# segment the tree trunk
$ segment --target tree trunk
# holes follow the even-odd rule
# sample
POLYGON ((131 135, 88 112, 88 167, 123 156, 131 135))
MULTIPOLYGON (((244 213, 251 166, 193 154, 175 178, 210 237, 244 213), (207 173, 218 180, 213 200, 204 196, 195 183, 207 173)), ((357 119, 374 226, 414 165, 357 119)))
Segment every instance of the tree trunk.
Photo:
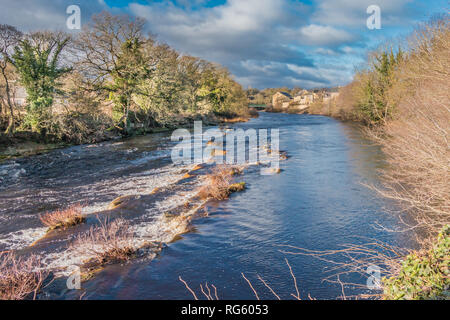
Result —
POLYGON ((131 97, 127 96, 126 102, 125 105, 124 120, 124 129, 127 135, 130 133, 129 130, 130 128, 128 127, 129 117, 129 107, 131 99, 131 97))
POLYGON ((13 132, 15 123, 14 118, 14 114, 13 107, 11 99, 9 81, 6 75, 6 69, 2 69, 2 74, 4 78, 5 82, 5 88, 7 99, 7 103, 9 108, 10 114, 8 124, 8 126, 5 132, 7 134, 9 134, 13 132))

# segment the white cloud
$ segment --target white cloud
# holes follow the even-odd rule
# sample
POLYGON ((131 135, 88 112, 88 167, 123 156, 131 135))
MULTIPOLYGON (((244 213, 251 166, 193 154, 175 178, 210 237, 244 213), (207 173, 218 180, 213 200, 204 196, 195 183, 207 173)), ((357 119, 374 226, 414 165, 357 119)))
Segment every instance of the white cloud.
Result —
POLYGON ((283 14, 283 2, 276 0, 231 0, 223 5, 211 8, 203 8, 195 11, 191 11, 180 8, 170 4, 159 4, 143 5, 134 3, 129 6, 131 12, 139 16, 146 18, 151 26, 152 31, 160 35, 165 39, 188 42, 192 43, 192 47, 196 45, 205 45, 209 43, 222 44, 223 48, 229 45, 235 46, 232 42, 239 42, 237 37, 244 37, 257 36, 257 39, 262 40, 262 35, 270 30, 274 23, 278 22, 283 14))
MULTIPOLYGON (((404 24, 410 9, 408 5, 412 0, 367 0, 314 0, 310 6, 297 0, 228 0, 224 4, 212 7, 206 5, 208 0, 172 0, 131 3, 125 8, 108 8, 104 0, 87 1, 79 1, 82 13, 82 23, 86 23, 93 13, 97 13, 105 9, 120 13, 127 12, 147 19, 150 33, 157 35, 158 40, 165 42, 182 52, 216 62, 228 67, 242 84, 256 87, 300 85, 306 87, 312 87, 342 84, 349 80, 352 71, 350 67, 362 56, 364 48, 371 42, 378 43, 376 36, 368 38, 366 24, 367 15, 366 10, 369 5, 378 4, 382 11, 382 26, 404 24), (337 67, 343 60, 349 67, 343 71, 337 67)), ((24 31, 43 28, 60 29, 64 30, 67 16, 65 12, 68 5, 74 4, 73 0, 24 0, 18 1, 0 0, 0 22, 14 25, 24 31)), ((378 36, 385 36, 384 32, 378 36)))
POLYGON ((346 31, 337 29, 333 27, 313 24, 303 27, 299 31, 299 41, 307 45, 317 45, 321 46, 326 45, 337 45, 348 42, 352 41, 356 38, 346 31))
MULTIPOLYGON (((313 61, 299 48, 303 45, 336 47, 354 40, 354 36, 344 30, 321 24, 307 24, 310 10, 297 2, 274 0, 229 0, 226 4, 210 8, 199 8, 191 10, 177 6, 172 3, 130 4, 128 9, 134 14, 146 18, 149 23, 150 30, 161 39, 181 51, 223 64, 228 67, 242 84, 257 87, 273 86, 277 84, 292 85, 297 77, 307 77, 304 84, 315 85, 329 83, 326 79, 321 79, 311 74, 301 75, 287 68, 287 64, 314 68, 313 61)), ((341 52, 324 47, 323 52, 333 53, 338 56, 341 52)))

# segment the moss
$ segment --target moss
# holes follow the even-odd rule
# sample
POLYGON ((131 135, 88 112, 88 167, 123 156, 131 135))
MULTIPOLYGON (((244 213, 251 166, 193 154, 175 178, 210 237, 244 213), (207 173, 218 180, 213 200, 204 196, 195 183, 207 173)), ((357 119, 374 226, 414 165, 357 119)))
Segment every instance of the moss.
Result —
POLYGON ((437 240, 431 249, 423 252, 415 252, 407 256, 403 262, 401 270, 396 276, 389 278, 383 278, 382 282, 384 289, 383 299, 388 300, 412 300, 435 299, 450 299, 450 225, 447 225, 438 236, 437 240))
POLYGON ((81 276, 81 282, 85 282, 92 279, 93 278, 99 273, 104 270, 104 267, 102 266, 93 266, 89 268, 84 267, 85 270, 82 271, 81 276))
POLYGON ((157 187, 155 188, 154 188, 150 194, 153 195, 159 192, 160 190, 161 189, 157 187))
POLYGON ((246 183, 244 182, 241 182, 237 183, 230 185, 228 189, 229 193, 232 193, 244 191, 246 187, 246 183))

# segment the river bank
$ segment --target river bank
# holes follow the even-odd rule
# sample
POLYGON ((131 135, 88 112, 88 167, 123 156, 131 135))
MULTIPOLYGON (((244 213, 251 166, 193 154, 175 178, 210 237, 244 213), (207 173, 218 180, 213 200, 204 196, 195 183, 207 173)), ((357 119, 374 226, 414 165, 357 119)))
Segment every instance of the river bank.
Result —
POLYGON ((7 135, 0 132, 0 163, 5 160, 37 155, 49 152, 56 149, 67 148, 65 147, 87 144, 94 144, 109 141, 118 141, 131 138, 135 136, 144 136, 148 134, 163 133, 168 133, 180 128, 193 128, 193 121, 201 121, 206 126, 210 126, 223 125, 241 122, 246 122, 250 119, 260 116, 256 113, 252 112, 247 116, 234 116, 230 117, 213 115, 214 116, 200 117, 196 119, 187 119, 176 126, 166 127, 156 127, 145 130, 137 130, 127 135, 123 135, 116 131, 106 131, 101 135, 96 136, 92 139, 76 143, 68 141, 63 141, 53 136, 44 136, 31 132, 17 132, 7 135))

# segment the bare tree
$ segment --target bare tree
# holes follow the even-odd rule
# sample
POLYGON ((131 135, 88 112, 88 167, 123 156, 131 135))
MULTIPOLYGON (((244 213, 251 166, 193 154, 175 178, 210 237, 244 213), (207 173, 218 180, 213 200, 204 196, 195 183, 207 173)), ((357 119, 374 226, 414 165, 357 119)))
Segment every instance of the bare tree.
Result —
POLYGON ((148 61, 145 48, 146 44, 153 41, 143 35, 144 20, 139 18, 133 19, 125 15, 112 15, 107 12, 103 12, 92 18, 94 22, 81 33, 75 46, 80 59, 77 66, 80 71, 96 90, 107 93, 114 100, 120 119, 116 119, 118 123, 123 123, 125 131, 127 127, 128 119, 132 96, 138 88, 137 83, 140 79, 146 78, 149 74, 148 61))

